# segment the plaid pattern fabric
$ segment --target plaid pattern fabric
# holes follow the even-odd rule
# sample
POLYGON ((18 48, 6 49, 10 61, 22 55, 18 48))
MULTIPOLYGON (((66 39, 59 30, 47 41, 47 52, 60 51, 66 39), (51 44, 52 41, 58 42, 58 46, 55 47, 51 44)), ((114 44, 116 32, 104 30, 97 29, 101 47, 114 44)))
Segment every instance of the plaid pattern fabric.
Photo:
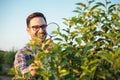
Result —
POLYGON ((34 55, 35 53, 30 49, 31 48, 27 46, 23 48, 18 51, 15 56, 14 65, 16 72, 19 70, 23 75, 25 73, 28 72, 28 67, 32 62, 34 59, 34 55))

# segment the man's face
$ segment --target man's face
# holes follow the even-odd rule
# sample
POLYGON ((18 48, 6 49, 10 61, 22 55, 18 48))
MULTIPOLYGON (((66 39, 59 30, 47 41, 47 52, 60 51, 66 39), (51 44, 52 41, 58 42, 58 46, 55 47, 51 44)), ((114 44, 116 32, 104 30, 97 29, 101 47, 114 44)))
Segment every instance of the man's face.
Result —
POLYGON ((32 39, 36 36, 38 35, 42 35, 42 40, 46 40, 45 39, 47 35, 46 29, 47 25, 45 21, 42 17, 36 17, 30 20, 29 28, 27 28, 27 32, 28 32, 32 39))

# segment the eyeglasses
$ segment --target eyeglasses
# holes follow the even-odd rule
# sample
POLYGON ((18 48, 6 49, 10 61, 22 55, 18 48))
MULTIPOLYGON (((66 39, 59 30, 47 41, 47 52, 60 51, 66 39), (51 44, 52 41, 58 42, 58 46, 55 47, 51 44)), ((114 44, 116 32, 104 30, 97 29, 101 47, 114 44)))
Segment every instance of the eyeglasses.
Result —
POLYGON ((45 24, 41 25, 42 26, 38 25, 32 26, 30 27, 35 31, 39 30, 41 28, 43 30, 48 26, 45 24))

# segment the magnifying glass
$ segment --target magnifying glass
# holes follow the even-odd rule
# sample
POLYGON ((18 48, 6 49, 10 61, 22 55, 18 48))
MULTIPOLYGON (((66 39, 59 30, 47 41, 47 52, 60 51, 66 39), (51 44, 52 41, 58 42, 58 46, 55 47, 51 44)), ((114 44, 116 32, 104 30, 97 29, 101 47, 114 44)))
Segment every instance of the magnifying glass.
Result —
POLYGON ((59 26, 57 23, 53 22, 52 22, 48 24, 47 27, 47 33, 50 38, 57 36, 57 34, 54 34, 54 31, 58 31, 57 30, 59 26))

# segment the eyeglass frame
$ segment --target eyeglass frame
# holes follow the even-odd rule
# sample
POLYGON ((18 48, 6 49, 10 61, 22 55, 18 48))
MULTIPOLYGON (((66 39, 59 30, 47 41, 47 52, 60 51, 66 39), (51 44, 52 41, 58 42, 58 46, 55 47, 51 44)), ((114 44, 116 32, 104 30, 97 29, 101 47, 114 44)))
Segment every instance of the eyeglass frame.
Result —
POLYGON ((44 24, 42 25, 37 25, 29 27, 31 28, 35 31, 39 30, 41 27, 42 30, 46 28, 48 25, 44 24))

